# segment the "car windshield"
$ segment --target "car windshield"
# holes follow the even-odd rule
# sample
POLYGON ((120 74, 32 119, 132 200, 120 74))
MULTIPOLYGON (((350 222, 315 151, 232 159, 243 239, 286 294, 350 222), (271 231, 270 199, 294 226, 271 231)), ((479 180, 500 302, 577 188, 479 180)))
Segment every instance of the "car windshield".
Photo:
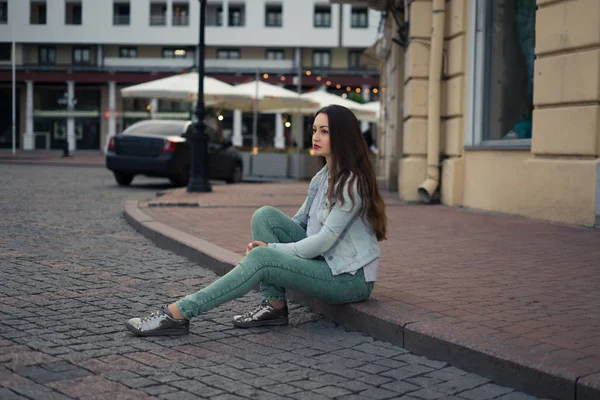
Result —
POLYGON ((180 136, 184 131, 186 121, 176 122, 170 122, 156 121, 148 122, 144 121, 144 122, 133 124, 124 131, 123 130, 123 135, 147 134, 165 136, 180 136))

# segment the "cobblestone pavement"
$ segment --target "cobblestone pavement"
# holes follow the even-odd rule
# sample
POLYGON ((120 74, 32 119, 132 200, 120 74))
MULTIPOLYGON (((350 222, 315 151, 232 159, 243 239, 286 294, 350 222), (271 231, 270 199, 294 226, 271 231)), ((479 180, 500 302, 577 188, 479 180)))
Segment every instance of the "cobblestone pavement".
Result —
POLYGON ((259 300, 254 292, 192 321, 192 335, 176 338, 135 338, 123 328, 124 321, 197 289, 217 278, 213 273, 169 252, 157 248, 132 230, 121 217, 123 200, 144 199, 167 187, 162 181, 136 178, 133 188, 118 188, 107 171, 97 168, 50 167, 1 165, 0 191, 0 399, 142 399, 146 398, 183 399, 201 398, 220 399, 256 398, 261 399, 391 398, 414 399, 492 399, 515 400, 534 398, 440 362, 413 355, 403 349, 342 328, 302 307, 293 306, 291 326, 271 329, 234 330, 229 321, 233 313, 245 310, 259 300))

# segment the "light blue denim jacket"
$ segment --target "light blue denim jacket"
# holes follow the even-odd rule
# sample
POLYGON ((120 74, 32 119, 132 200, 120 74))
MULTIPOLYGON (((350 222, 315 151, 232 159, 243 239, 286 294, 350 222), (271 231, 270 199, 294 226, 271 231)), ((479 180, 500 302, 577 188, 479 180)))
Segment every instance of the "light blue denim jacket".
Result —
MULTIPOLYGON (((332 209, 326 199, 318 213, 321 228, 319 233, 294 243, 269 243, 268 247, 303 258, 311 259, 322 255, 335 276, 344 273, 353 273, 379 257, 380 252, 376 236, 369 223, 365 223, 359 214, 362 202, 355 185, 350 189, 353 190, 354 204, 351 200, 349 194, 350 187, 346 184, 344 188, 344 202, 343 206, 334 201, 332 209)), ((306 231, 311 206, 324 179, 329 180, 328 168, 326 164, 311 180, 306 200, 292 219, 306 231)))

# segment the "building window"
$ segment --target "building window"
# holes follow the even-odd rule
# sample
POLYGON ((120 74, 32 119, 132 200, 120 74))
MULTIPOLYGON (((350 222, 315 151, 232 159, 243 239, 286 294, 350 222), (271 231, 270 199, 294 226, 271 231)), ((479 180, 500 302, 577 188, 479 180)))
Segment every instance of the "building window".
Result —
POLYGON ((189 3, 173 3, 173 11, 172 9, 173 16, 172 25, 175 26, 189 26, 189 3))
POLYGON ((167 4, 163 2, 159 3, 151 3, 150 8, 150 26, 166 26, 166 18, 167 4))
POLYGON ((162 58, 169 58, 182 59, 186 58, 194 56, 193 55, 193 54, 185 49, 181 48, 164 48, 162 51, 162 58))
POLYGON ((45 25, 47 17, 47 7, 45 1, 32 1, 30 4, 30 24, 34 24, 45 25))
MULTIPOLYGON (((536 3, 513 0, 496 0, 492 2, 478 0, 476 4, 475 17, 472 21, 474 34, 475 45, 471 47, 474 54, 470 77, 474 90, 469 94, 467 135, 465 145, 480 145, 487 141, 491 144, 507 144, 505 140, 531 139, 533 102, 533 90, 535 50, 535 23, 536 3)), ((529 145, 529 141, 518 144, 529 145)))
POLYGON ((353 6, 351 10, 351 28, 368 28, 368 9, 363 7, 355 7, 353 6))
POLYGON ((130 25, 130 3, 128 2, 118 1, 113 4, 113 25, 130 25))
POLYGON ((120 47, 119 52, 119 57, 122 58, 137 58, 137 48, 135 47, 120 47))
POLYGON ((56 48, 54 47, 40 47, 39 50, 39 64, 44 65, 55 65, 56 63, 56 48))
POLYGON ((7 1, 0 1, 0 24, 6 24, 8 21, 8 14, 7 1))
POLYGON ((363 51, 357 50, 353 50, 348 52, 348 67, 351 68, 361 68, 363 67, 361 58, 362 56, 363 51))
POLYGON ((222 4, 207 4, 206 13, 206 26, 219 27, 223 25, 223 8, 222 4))
POLYGON ((314 12, 314 27, 323 28, 327 28, 331 27, 331 7, 324 5, 315 5, 314 12))
POLYGON ((240 59, 240 50, 238 49, 218 49, 216 55, 218 60, 219 59, 240 59))
POLYGON ((328 51, 313 51, 313 67, 320 68, 329 68, 331 65, 331 53, 328 51))
POLYGON ((277 50, 270 49, 266 51, 266 59, 269 60, 283 60, 285 59, 284 50, 277 49, 277 50))
POLYGON ((82 6, 81 2, 66 2, 65 5, 65 25, 82 25, 82 6))
POLYGON ((267 4, 265 11, 265 26, 270 27, 282 27, 282 18, 283 20, 282 6, 281 4, 277 5, 270 4, 272 5, 267 4))
POLYGON ((232 27, 241 27, 245 26, 245 5, 241 4, 231 4, 230 2, 228 12, 229 12, 228 19, 228 25, 232 27))
POLYGON ((10 43, 0 43, 0 61, 10 61, 11 59, 12 44, 10 43))
POLYGON ((86 47, 77 47, 73 49, 73 64, 90 64, 91 62, 91 53, 90 48, 86 47))

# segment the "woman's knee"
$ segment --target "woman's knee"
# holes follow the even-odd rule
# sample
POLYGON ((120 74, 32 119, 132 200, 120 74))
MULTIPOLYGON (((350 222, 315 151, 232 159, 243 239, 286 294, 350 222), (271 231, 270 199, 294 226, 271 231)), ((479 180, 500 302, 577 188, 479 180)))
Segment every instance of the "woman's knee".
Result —
POLYGON ((278 211, 277 209, 271 206, 262 206, 257 210, 253 213, 252 220, 252 224, 260 223, 272 218, 278 211))
POLYGON ((265 260, 272 258, 274 250, 267 247, 257 247, 252 249, 244 259, 244 265, 251 266, 259 268, 264 265, 265 260))
POLYGON ((263 247, 258 247, 253 249, 247 254, 241 262, 240 265, 244 270, 246 274, 252 275, 257 274, 262 278, 265 272, 266 268, 271 266, 272 264, 273 255, 276 250, 263 247))

